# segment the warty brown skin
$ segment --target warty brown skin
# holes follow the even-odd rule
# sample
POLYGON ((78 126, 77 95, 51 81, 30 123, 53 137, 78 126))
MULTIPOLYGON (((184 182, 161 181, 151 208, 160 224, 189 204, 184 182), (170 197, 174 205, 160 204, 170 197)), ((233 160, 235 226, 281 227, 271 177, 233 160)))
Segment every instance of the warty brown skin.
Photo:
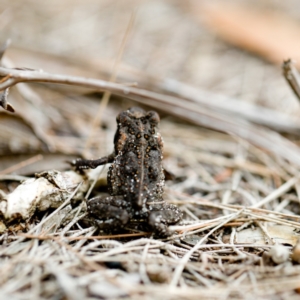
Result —
POLYGON ((95 160, 89 160, 77 159, 71 163, 78 170, 93 168, 108 163, 112 163, 109 169, 107 177, 108 183, 108 189, 111 196, 107 197, 98 197, 88 200, 87 204, 88 212, 93 223, 102 230, 111 231, 117 231, 125 227, 133 229, 152 231, 155 235, 162 236, 166 236, 170 235, 168 225, 178 223, 182 217, 182 212, 174 205, 168 204, 162 199, 164 184, 164 176, 162 164, 163 142, 159 132, 158 131, 159 117, 157 113, 153 111, 146 112, 138 107, 133 107, 119 114, 117 118, 117 129, 114 140, 114 152, 108 156, 95 160))

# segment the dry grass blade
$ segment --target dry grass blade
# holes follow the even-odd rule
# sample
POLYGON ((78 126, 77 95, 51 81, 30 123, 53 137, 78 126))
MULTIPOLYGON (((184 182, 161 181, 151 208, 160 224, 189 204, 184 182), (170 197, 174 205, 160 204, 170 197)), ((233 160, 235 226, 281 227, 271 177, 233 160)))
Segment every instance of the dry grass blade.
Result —
POLYGON ((40 154, 39 154, 35 156, 18 164, 8 168, 0 171, 0 175, 8 174, 20 169, 28 165, 36 162, 43 159, 43 156, 40 154))
MULTIPOLYGON (((150 233, 135 233, 131 234, 125 234, 111 235, 95 236, 97 235, 92 236, 88 236, 72 237, 65 237, 63 238, 70 241, 85 240, 89 240, 116 239, 125 238, 140 237, 150 235, 150 233)), ((43 234, 41 235, 23 234, 18 235, 21 237, 25 237, 30 239, 47 240, 59 240, 60 238, 51 235, 47 235, 43 234)))
POLYGON ((277 198, 289 190, 299 181, 299 177, 296 177, 292 178, 276 190, 275 190, 266 197, 259 202, 253 205, 253 207, 260 207, 264 205, 277 198))
POLYGON ((287 59, 289 60, 284 61, 282 67, 284 76, 294 93, 298 99, 299 101, 300 99, 300 83, 299 74, 293 63, 291 59, 287 59))
POLYGON ((226 218, 226 220, 221 222, 211 230, 201 239, 199 241, 190 251, 186 253, 182 259, 180 261, 174 272, 174 275, 171 282, 171 287, 177 286, 178 283, 182 272, 183 271, 186 264, 189 260, 192 254, 199 249, 199 248, 207 239, 207 238, 217 230, 223 226, 227 223, 236 218, 244 211, 242 210, 237 213, 233 214, 226 218))
POLYGON ((79 189, 82 183, 82 181, 71 194, 65 201, 65 202, 60 205, 62 206, 60 206, 48 216, 44 219, 37 225, 28 232, 28 233, 32 233, 36 231, 45 223, 61 210, 67 205, 71 202, 71 200, 79 189))
POLYGON ((103 80, 89 79, 79 77, 60 75, 55 75, 43 72, 9 69, 0 67, 0 75, 5 76, 9 74, 11 77, 4 82, 0 84, 0 91, 21 82, 36 82, 55 83, 76 85, 101 91, 107 91, 123 97, 129 97, 134 100, 152 106, 159 105, 160 109, 185 119, 198 125, 209 127, 216 130, 220 130, 242 138, 258 146, 268 150, 300 166, 300 149, 294 144, 276 133, 239 120, 234 120, 221 114, 213 112, 192 103, 187 106, 182 99, 132 87, 125 87, 121 84, 109 82, 103 80), (274 149, 273 145, 278 145, 274 149))
POLYGON ((253 1, 249 10, 236 0, 226 4, 215 2, 212 10, 198 1, 192 1, 188 4, 173 0, 139 2, 133 26, 132 12, 136 7, 137 1, 78 0, 50 1, 24 0, 21 5, 10 1, 0 1, 0 29, 15 42, 7 51, 1 51, 0 82, 1 97, 0 128, 0 209, 4 217, 0 216, 0 299, 200 299, 299 299, 299 260, 290 261, 289 257, 300 236, 300 120, 300 107, 289 87, 299 94, 298 74, 291 61, 286 61, 283 70, 287 84, 278 65, 284 58, 298 58, 297 24, 292 20, 300 18, 300 4, 292 0, 277 3, 265 0, 253 1), (117 114, 135 105, 157 111, 161 119, 159 131, 164 140, 165 201, 181 208, 183 215, 181 222, 168 227, 172 236, 160 239, 148 232, 140 232, 135 222, 115 233, 102 231, 92 226, 84 198, 107 197, 106 167, 81 174, 65 169, 69 167, 65 162, 82 155, 98 158, 112 152, 117 114), (29 214, 20 214, 19 210, 7 212, 9 207, 25 207, 26 182, 45 182, 55 189, 40 199, 30 192, 32 203, 44 205, 28 207, 29 214), (274 65, 235 47, 230 43, 262 55, 274 65), (277 261, 278 246, 284 250, 285 258, 277 261), (94 122, 92 134, 90 129, 97 110, 102 119, 94 122), (71 184, 58 184, 57 175, 71 184), (12 108, 8 101, 17 109, 15 114, 8 113, 12 108), (40 154, 44 159, 30 165, 40 154), (203 21, 210 18, 205 27, 203 21))
MULTIPOLYGON (((92 123, 91 124, 91 128, 90 133, 85 144, 85 147, 84 151, 86 151, 90 146, 91 142, 94 137, 95 129, 99 126, 101 122, 101 118, 108 103, 111 95, 111 91, 105 91, 102 97, 101 102, 99 106, 99 109, 92 123)), ((112 73, 110 77, 109 82, 115 82, 116 78, 117 78, 117 70, 122 59, 122 58, 125 48, 126 43, 133 26, 135 17, 135 13, 132 13, 132 14, 129 21, 122 41, 118 55, 114 64, 112 73)))

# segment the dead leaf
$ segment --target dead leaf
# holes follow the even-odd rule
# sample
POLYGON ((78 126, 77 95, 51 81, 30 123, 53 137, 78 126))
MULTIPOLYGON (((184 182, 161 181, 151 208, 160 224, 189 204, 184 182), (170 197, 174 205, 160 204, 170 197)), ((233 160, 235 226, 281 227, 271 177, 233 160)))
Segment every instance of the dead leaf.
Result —
MULTIPOLYGON (((80 175, 73 171, 61 172, 53 170, 41 173, 35 178, 31 178, 26 180, 15 189, 12 193, 7 195, 0 203, 0 211, 6 220, 12 220, 18 218, 28 220, 33 215, 36 210, 44 211, 50 207, 55 208, 59 207, 72 193, 83 179, 80 175)), ((85 193, 88 187, 88 183, 86 181, 77 192, 73 199, 83 199, 85 193)))
MULTIPOLYGON (((294 228, 289 226, 281 225, 275 225, 271 223, 264 223, 270 236, 276 243, 283 244, 296 245, 297 242, 300 236, 300 234, 296 232, 294 228)), ((267 245, 268 239, 260 228, 253 229, 249 228, 241 231, 236 234, 235 244, 250 244, 263 245, 267 245)), ((230 237, 224 236, 224 242, 230 237)))

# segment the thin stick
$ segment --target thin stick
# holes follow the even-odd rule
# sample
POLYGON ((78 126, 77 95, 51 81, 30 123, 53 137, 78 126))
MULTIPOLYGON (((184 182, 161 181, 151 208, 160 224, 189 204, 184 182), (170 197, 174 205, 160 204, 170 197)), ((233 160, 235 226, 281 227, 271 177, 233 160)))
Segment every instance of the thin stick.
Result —
POLYGON ((262 207, 264 205, 276 199, 292 188, 299 180, 300 179, 299 176, 292 178, 277 189, 275 190, 266 197, 257 203, 251 206, 251 207, 256 208, 262 207))
POLYGON ((1 175, 3 175, 11 173, 24 167, 34 163, 43 159, 43 155, 39 154, 12 166, 5 169, 1 171, 0 172, 1 175))
MULTIPOLYGON (((125 234, 113 235, 93 236, 89 236, 69 237, 65 236, 64 235, 63 240, 75 241, 80 240, 95 240, 110 239, 127 238, 145 236, 152 234, 150 233, 135 233, 133 234, 125 234)), ((33 239, 44 240, 61 240, 62 238, 51 235, 36 235, 24 233, 21 233, 17 236, 24 237, 33 239)))
POLYGON ((299 74, 297 70, 293 64, 293 62, 291 59, 287 59, 289 60, 284 61, 282 66, 283 72, 283 74, 289 85, 298 99, 299 101, 300 99, 300 81, 299 74))
POLYGON ((50 219, 62 209, 71 202, 71 200, 77 192, 82 184, 82 182, 80 182, 72 194, 54 211, 47 217, 44 219, 38 224, 28 232, 29 234, 35 231, 40 227, 46 222, 50 219))
POLYGON ((253 222, 258 226, 269 240, 271 244, 276 245, 276 243, 275 243, 273 238, 272 238, 267 230, 267 228, 262 224, 260 223, 262 222, 257 221, 253 222))
MULTIPOLYGON (((91 124, 91 127, 89 133, 90 133, 86 141, 83 152, 87 152, 86 151, 90 146, 92 142, 96 128, 98 128, 101 122, 101 119, 104 111, 108 104, 111 95, 111 91, 105 91, 102 97, 97 114, 96 115, 91 124)), ((126 43, 130 32, 131 32, 134 22, 135 17, 135 13, 134 11, 131 15, 131 16, 124 35, 120 48, 118 52, 118 55, 114 64, 112 73, 109 79, 109 82, 115 82, 117 75, 117 70, 120 63, 122 59, 124 52, 126 43)))
POLYGON ((255 212, 258 212, 266 214, 278 215, 278 216, 287 218, 294 219, 299 223, 300 217, 299 215, 295 215, 283 213, 271 210, 264 209, 256 207, 246 207, 241 205, 227 204, 215 204, 210 202, 205 199, 196 197, 185 193, 176 192, 169 190, 168 192, 178 196, 179 197, 184 197, 185 200, 181 201, 182 200, 173 200, 172 203, 179 204, 184 204, 188 203, 217 208, 220 209, 231 209, 232 211, 236 211, 245 208, 248 210, 255 212))
POLYGON ((132 87, 124 86, 120 84, 99 80, 80 77, 50 74, 44 72, 12 69, 0 67, 0 76, 5 76, 10 75, 10 78, 0 84, 0 90, 3 90, 20 82, 35 82, 56 83, 80 86, 94 89, 100 91, 108 91, 122 97, 126 96, 138 102, 153 106, 159 105, 160 109, 167 112, 180 117, 196 124, 208 127, 217 130, 221 130, 240 137, 255 145, 266 149, 300 166, 300 148, 288 140, 274 132, 268 130, 248 123, 242 122, 241 120, 229 118, 217 112, 213 112, 207 108, 200 106, 196 103, 189 102, 188 104, 181 98, 162 94, 132 87), (275 147, 272 145, 278 145, 275 147))
POLYGON ((207 234, 200 240, 198 242, 191 250, 187 252, 181 260, 179 264, 176 268, 174 272, 174 275, 170 284, 170 287, 176 287, 187 262, 188 262, 193 253, 199 249, 202 243, 206 241, 209 236, 218 229, 220 228, 227 223, 234 219, 241 214, 244 210, 245 209, 241 209, 238 213, 232 214, 224 221, 215 227, 207 234))
POLYGON ((93 181, 90 187, 85 196, 85 199, 88 199, 92 191, 95 186, 95 185, 98 180, 100 176, 104 171, 106 167, 106 165, 104 165, 98 173, 94 180, 93 181))

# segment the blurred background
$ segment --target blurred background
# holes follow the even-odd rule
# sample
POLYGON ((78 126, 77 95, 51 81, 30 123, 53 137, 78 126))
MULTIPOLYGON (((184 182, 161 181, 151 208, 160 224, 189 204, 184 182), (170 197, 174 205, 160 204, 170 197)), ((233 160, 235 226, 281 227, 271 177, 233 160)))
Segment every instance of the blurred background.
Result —
MULTIPOLYGON (((281 1, 225 1, 186 1, 166 0, 162 1, 82 0, 48 1, 26 0, 22 1, 0 0, 0 40, 3 44, 8 38, 11 42, 2 63, 7 66, 35 69, 53 73, 88 77, 108 80, 112 75, 118 55, 122 54, 116 69, 116 82, 132 85, 153 91, 172 94, 172 86, 167 86, 167 82, 174 85, 178 82, 208 93, 206 98, 208 106, 214 97, 231 111, 229 118, 244 118, 239 111, 232 112, 240 104, 249 103, 252 109, 259 111, 261 107, 268 108, 270 113, 280 112, 282 117, 291 118, 298 131, 300 124, 297 120, 300 113, 299 104, 282 75, 281 62, 290 57, 297 61, 300 51, 300 2, 295 0, 281 1)), ((98 157, 112 151, 112 140, 115 129, 115 117, 122 110, 137 103, 123 97, 112 97, 101 119, 101 126, 97 126, 90 138, 92 123, 98 109, 102 95, 87 89, 57 85, 21 84, 11 89, 9 100, 16 110, 15 114, 0 111, 0 170, 11 173, 10 167, 41 153, 45 155, 43 160, 18 169, 19 174, 29 174, 49 168, 65 168, 64 159, 85 153, 90 157, 98 157)), ((163 121, 171 121, 160 127, 167 140, 173 141, 166 149, 167 156, 172 152, 171 148, 180 142, 180 129, 185 137, 196 129, 190 123, 183 123, 178 115, 174 118, 154 102, 152 107, 161 113, 163 121)), ((197 139, 207 135, 203 128, 198 133, 197 139)), ((241 106, 241 110, 247 111, 248 107, 241 106)))

